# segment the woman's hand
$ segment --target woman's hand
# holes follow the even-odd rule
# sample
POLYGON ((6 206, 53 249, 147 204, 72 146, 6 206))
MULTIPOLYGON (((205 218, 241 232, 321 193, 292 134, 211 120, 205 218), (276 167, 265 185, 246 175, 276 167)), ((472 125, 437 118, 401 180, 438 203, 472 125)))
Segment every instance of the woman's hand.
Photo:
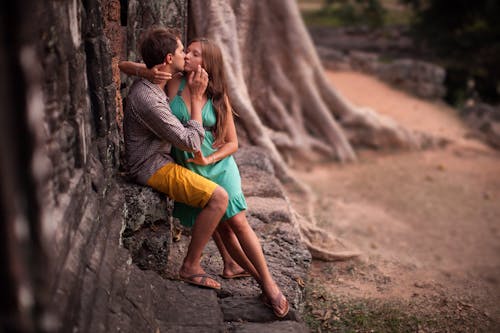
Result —
POLYGON ((194 157, 186 160, 186 162, 188 162, 203 166, 211 164, 212 160, 209 155, 208 159, 205 155, 204 157, 200 149, 200 151, 194 153, 194 157))
POLYGON ((160 70, 159 67, 163 67, 166 65, 164 64, 160 64, 153 66, 151 69, 147 69, 145 77, 148 80, 156 84, 159 84, 163 82, 168 81, 172 78, 172 74, 171 73, 160 70))
POLYGON ((199 64, 196 71, 191 72, 188 78, 188 86, 190 90, 192 97, 202 98, 208 85, 209 77, 208 79, 208 74, 199 64))

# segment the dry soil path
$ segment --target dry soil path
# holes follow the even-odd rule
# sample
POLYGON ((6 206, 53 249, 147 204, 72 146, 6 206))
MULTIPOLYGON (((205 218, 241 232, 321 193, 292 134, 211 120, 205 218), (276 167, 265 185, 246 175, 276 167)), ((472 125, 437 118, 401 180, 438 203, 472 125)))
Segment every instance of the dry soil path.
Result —
POLYGON ((355 164, 341 165, 334 163, 315 164, 311 170, 295 171, 297 177, 311 185, 318 198, 315 211, 318 222, 323 228, 356 246, 363 254, 359 260, 342 263, 313 263, 311 277, 320 280, 334 293, 354 298, 396 300, 432 307, 438 312, 455 311, 473 312, 500 323, 500 153, 473 138, 454 110, 441 103, 424 101, 394 89, 372 77, 354 72, 327 72, 328 76, 335 87, 354 104, 373 108, 378 112, 389 116, 408 128, 447 138, 451 143, 443 148, 415 152, 393 153, 360 152, 360 161, 355 164))

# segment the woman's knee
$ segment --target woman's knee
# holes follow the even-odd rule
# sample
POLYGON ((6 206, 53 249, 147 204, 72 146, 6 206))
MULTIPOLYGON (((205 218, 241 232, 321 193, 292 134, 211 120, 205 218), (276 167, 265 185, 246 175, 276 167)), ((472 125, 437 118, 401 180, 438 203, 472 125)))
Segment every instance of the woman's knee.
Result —
POLYGON ((227 221, 231 228, 235 233, 238 233, 247 231, 250 227, 246 218, 245 212, 241 212, 227 220, 227 221))

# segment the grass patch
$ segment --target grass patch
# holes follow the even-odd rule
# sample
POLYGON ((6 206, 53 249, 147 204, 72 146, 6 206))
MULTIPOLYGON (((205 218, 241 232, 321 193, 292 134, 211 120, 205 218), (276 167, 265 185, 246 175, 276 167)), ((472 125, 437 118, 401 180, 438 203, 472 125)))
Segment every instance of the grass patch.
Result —
POLYGON ((356 298, 334 295, 328 291, 320 284, 313 282, 306 285, 305 294, 305 306, 303 319, 312 332, 349 332, 370 333, 379 332, 396 333, 425 332, 429 333, 446 332, 498 332, 498 324, 482 312, 459 300, 447 299, 422 299, 410 302, 381 300, 377 299, 356 298))
POLYGON ((328 4, 324 1, 298 1, 305 24, 311 26, 337 27, 354 26, 368 26, 373 28, 377 28, 391 26, 407 26, 411 23, 412 13, 410 8, 399 5, 393 1, 387 0, 361 2, 360 1, 341 1, 328 4))
POLYGON ((306 288, 306 305, 304 319, 309 328, 314 332, 417 332, 421 322, 418 318, 403 311, 400 304, 392 303, 382 303, 372 300, 359 299, 357 300, 346 300, 332 295, 327 292, 320 286, 315 286, 306 288))

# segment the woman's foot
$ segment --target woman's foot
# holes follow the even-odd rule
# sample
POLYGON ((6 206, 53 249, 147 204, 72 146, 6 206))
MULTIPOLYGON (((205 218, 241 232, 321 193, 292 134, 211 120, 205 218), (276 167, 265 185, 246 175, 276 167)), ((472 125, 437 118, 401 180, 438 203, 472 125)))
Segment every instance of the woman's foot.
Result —
POLYGON ((267 296, 264 292, 258 298, 268 307, 272 309, 274 314, 279 318, 284 318, 288 314, 289 310, 289 302, 279 289, 272 297, 267 296))
POLYGON ((226 279, 230 279, 246 277, 250 277, 251 275, 247 272, 235 262, 231 263, 226 263, 224 266, 223 273, 222 271, 221 277, 225 278, 226 279))

